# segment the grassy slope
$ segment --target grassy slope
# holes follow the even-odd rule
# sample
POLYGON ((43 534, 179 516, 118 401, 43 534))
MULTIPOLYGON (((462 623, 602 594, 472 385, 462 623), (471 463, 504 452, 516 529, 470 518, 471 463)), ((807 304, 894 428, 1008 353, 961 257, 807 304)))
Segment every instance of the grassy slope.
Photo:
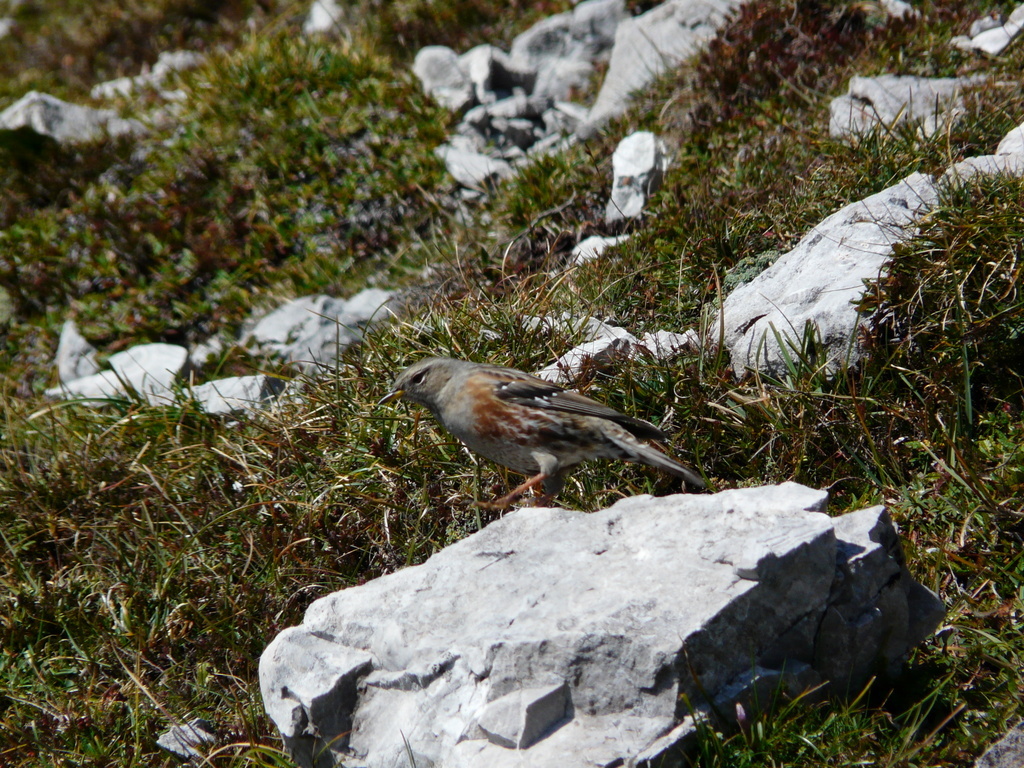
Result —
MULTIPOLYGON (((157 129, 139 150, 115 143, 70 150, 45 145, 0 148, 0 282, 11 296, 15 315, 2 327, 0 456, 0 765, 151 765, 166 761, 153 743, 166 724, 201 714, 216 722, 231 744, 212 763, 276 765, 276 739, 260 705, 254 666, 264 645, 318 596, 418 561, 488 521, 470 502, 505 489, 511 477, 471 459, 413 410, 375 408, 395 368, 423 353, 448 353, 530 369, 546 364, 575 340, 572 332, 525 333, 521 317, 563 310, 609 318, 637 332, 699 325, 725 284, 756 260, 785 250, 825 214, 910 174, 988 151, 1024 114, 1021 45, 993 62, 950 51, 943 43, 979 10, 954 0, 924 4, 921 23, 882 23, 867 6, 768 0, 746 10, 708 54, 658 83, 603 138, 527 169, 463 225, 450 212, 452 188, 431 152, 451 121, 418 93, 401 45, 510 39, 508 4, 406 2, 353 17, 370 20, 343 45, 301 41, 290 24, 300 16, 290 4, 230 2, 214 21, 195 16, 194 3, 139 1, 134 9, 147 23, 114 25, 115 5, 102 4, 62 75, 56 63, 72 29, 50 15, 23 19, 33 42, 14 51, 25 66, 6 78, 2 106, 31 86, 82 99, 91 83, 154 59, 159 46, 198 42, 213 52, 208 66, 181 78, 190 98, 173 128, 157 129), (127 400, 96 411, 41 401, 59 326, 69 311, 104 353, 144 339, 188 343, 236 324, 270 295, 353 291, 367 281, 430 286, 414 315, 346 354, 339 373, 310 383, 307 399, 264 418, 232 426, 189 409, 153 409, 127 400), (886 71, 930 75, 987 72, 1012 85, 980 89, 957 128, 926 141, 907 131, 850 148, 827 139, 827 104, 852 75, 886 71), (657 130, 678 148, 677 161, 633 239, 606 258, 565 275, 554 269, 577 238, 599 231, 615 139, 636 127, 657 130), (236 21, 258 9, 256 34, 236 21)), ((881 680, 847 706, 776 706, 739 735, 703 734, 702 765, 964 765, 1020 714, 1024 564, 1022 557, 1022 304, 1017 288, 1024 219, 1024 182, 990 178, 951 193, 864 301, 893 310, 866 340, 877 352, 864 368, 826 381, 805 353, 782 380, 736 379, 714 354, 657 364, 642 360, 585 376, 579 386, 628 412, 660 418, 682 457, 700 463, 719 488, 792 479, 833 490, 835 512, 884 501, 901 525, 912 572, 947 600, 947 625, 912 658, 911 672, 895 687, 881 680)), ((637 492, 677 490, 670 482, 641 467, 594 467, 573 479, 563 503, 588 510, 637 492)), ((256 363, 233 351, 219 365, 220 373, 249 371, 256 363)), ((534 17, 565 6, 529 6, 534 17)))

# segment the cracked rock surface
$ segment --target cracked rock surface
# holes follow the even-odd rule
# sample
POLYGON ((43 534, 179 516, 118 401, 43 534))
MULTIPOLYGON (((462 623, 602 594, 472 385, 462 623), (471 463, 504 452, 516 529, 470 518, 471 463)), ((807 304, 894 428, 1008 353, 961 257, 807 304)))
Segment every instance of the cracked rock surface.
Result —
POLYGON ((265 651, 260 663, 261 695, 291 754, 300 766, 392 766, 402 764, 458 766, 605 766, 619 761, 648 760, 684 745, 694 731, 693 715, 735 711, 735 703, 783 687, 796 692, 826 681, 837 694, 858 689, 872 673, 897 671, 906 652, 934 630, 944 611, 937 598, 907 574, 896 531, 882 506, 831 518, 823 513, 828 495, 794 483, 702 495, 629 498, 595 514, 548 508, 521 508, 415 566, 320 599, 309 608, 302 625, 284 630, 265 651))

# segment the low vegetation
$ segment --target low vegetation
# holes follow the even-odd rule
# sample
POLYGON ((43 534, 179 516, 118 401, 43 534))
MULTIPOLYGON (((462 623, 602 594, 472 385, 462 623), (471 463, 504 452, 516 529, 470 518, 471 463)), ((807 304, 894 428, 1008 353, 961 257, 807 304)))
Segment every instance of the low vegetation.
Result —
MULTIPOLYGON (((706 327, 723 291, 782 254, 825 215, 917 171, 934 173, 967 156, 987 153, 1024 115, 1024 47, 990 60, 956 51, 947 42, 983 12, 1011 10, 1011 3, 926 0, 917 20, 886 20, 875 4, 816 0, 759 0, 740 12, 710 50, 661 81, 597 139, 529 167, 483 202, 462 202, 433 152, 453 120, 421 94, 408 68, 410 46, 508 41, 518 28, 567 5, 488 2, 361 2, 342 40, 305 39, 297 32, 306 3, 137 0, 132 3, 24 3, 16 13, 24 37, 0 41, 0 109, 33 87, 84 102, 94 82, 136 71, 165 48, 190 47, 208 52, 207 64, 178 78, 186 101, 142 143, 107 142, 73 149, 18 138, 0 147, 0 471, 0 766, 123 766, 172 764, 154 743, 167 726, 201 716, 215 722, 225 742, 207 762, 217 765, 287 765, 260 701, 255 665, 268 641, 323 595, 420 561, 491 520, 472 501, 505 492, 512 477, 470 456, 414 409, 375 406, 397 369, 424 354, 446 354, 536 370, 579 341, 573 329, 533 332, 523 318, 561 312, 613 321, 635 332, 706 327), (60 326, 70 316, 105 355, 142 341, 198 342, 214 332, 236 330, 251 309, 310 292, 348 295, 369 283, 410 289, 409 314, 345 353, 338 369, 304 380, 304 397, 261 416, 230 423, 187 406, 155 408, 127 398, 99 408, 43 400, 60 326), (848 145, 828 139, 828 104, 854 74, 987 75, 955 127, 925 140, 909 128, 848 145), (618 138, 639 127, 656 131, 673 144, 675 163, 632 238, 600 259, 565 272, 565 255, 578 238, 602 232, 612 150, 618 138)), ((704 766, 965 766, 1021 716, 1024 658, 1024 304, 1019 289, 1024 237, 1024 180, 995 176, 953 187, 862 300, 879 319, 863 339, 871 353, 864 365, 829 377, 816 364, 812 337, 777 379, 731 371, 724 355, 711 350, 663 363, 639 358, 608 371, 589 370, 575 385, 619 409, 658 421, 685 462, 701 466, 716 489, 792 480, 831 490, 833 514, 884 502, 901 527, 910 570, 944 599, 949 611, 941 630, 915 653, 900 681, 878 679, 847 702, 768 701, 735 733, 704 730, 694 759, 704 766)), ((641 466, 596 466, 575 474, 560 501, 593 510, 628 494, 677 492, 678 485, 641 466)), ((219 363, 217 374, 252 372, 264 364, 232 350, 219 363)), ((158 106, 146 95, 119 107, 129 116, 158 106)))

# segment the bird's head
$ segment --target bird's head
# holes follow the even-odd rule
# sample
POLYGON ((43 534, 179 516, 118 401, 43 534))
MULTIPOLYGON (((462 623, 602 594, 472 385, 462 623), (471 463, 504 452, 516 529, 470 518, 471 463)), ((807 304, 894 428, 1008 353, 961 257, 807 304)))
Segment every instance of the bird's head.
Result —
POLYGON ((379 405, 398 399, 402 399, 422 405, 433 411, 437 409, 437 397, 441 390, 466 363, 449 358, 430 357, 419 361, 408 367, 397 376, 388 394, 379 401, 379 405))

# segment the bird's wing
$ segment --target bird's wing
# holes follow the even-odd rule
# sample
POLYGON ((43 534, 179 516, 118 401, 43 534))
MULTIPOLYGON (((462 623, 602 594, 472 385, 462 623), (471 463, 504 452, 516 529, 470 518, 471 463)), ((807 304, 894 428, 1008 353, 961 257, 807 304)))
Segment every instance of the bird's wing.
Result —
POLYGON ((666 440, 667 436, 653 425, 647 422, 624 415, 609 407, 575 392, 569 391, 543 380, 519 374, 516 378, 510 378, 496 386, 495 394, 498 398, 524 406, 564 412, 605 419, 619 424, 637 437, 655 440, 666 440))

